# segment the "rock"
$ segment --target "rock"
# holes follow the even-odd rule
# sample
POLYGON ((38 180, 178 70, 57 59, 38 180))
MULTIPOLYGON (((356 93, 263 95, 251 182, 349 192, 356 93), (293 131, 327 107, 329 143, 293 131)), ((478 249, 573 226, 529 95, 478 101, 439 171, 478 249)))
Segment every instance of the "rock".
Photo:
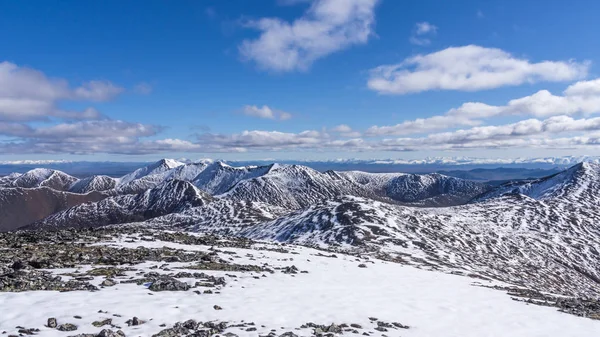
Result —
POLYGON ((398 328, 405 329, 409 329, 410 327, 397 322, 392 322, 392 325, 398 328))
POLYGON ((101 321, 95 321, 91 324, 96 327, 101 327, 105 325, 110 325, 112 323, 112 319, 108 318, 101 321))
POLYGON ((367 268, 366 264, 359 264, 358 267, 361 268, 367 268))
POLYGON ((69 323, 64 323, 66 324, 62 324, 57 327, 57 330, 62 331, 73 331, 77 330, 77 326, 73 324, 69 323))
POLYGON ((195 320, 191 319, 189 320, 184 322, 180 325, 187 329, 192 330, 196 330, 199 326, 199 325, 195 320))
POLYGON ((34 335, 40 330, 38 329, 31 328, 27 329, 24 328, 20 329, 18 331, 19 334, 30 335, 34 335))
POLYGON ((95 337, 126 337, 125 333, 123 331, 119 330, 115 332, 109 329, 104 329, 95 337))
POLYGON ((214 310, 222 310, 222 307, 218 306, 219 305, 215 305, 213 306, 214 310))
POLYGON ((280 335, 278 336, 281 337, 299 337, 299 336, 292 332, 286 332, 280 335))
POLYGON ((325 331, 327 332, 334 333, 340 333, 342 332, 342 328, 341 327, 337 325, 332 323, 329 327, 327 327, 325 331))
POLYGON ((180 281, 172 277, 166 276, 162 276, 153 282, 148 289, 152 291, 186 291, 190 288, 189 284, 180 281))
POLYGON ((48 318, 47 323, 47 325, 46 326, 50 328, 56 328, 57 326, 57 322, 56 318, 48 318))
POLYGON ((352 327, 358 329, 362 329, 362 326, 358 324, 353 323, 349 325, 352 327))
POLYGON ((137 318, 139 317, 133 317, 133 318, 126 321, 126 324, 129 326, 135 326, 140 325, 145 323, 146 322, 137 318))
POLYGON ((104 280, 103 281, 100 285, 106 287, 110 287, 116 285, 116 282, 113 280, 109 278, 108 278, 104 280))

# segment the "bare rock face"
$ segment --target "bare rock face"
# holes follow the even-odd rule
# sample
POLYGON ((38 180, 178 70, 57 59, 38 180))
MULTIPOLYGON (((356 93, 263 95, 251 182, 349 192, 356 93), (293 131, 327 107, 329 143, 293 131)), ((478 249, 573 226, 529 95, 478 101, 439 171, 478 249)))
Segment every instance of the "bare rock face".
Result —
POLYGON ((92 192, 88 194, 77 194, 59 191, 46 187, 39 188, 0 188, 0 231, 10 231, 42 219, 50 215, 87 202, 97 202, 107 197, 104 194, 96 192, 92 192))

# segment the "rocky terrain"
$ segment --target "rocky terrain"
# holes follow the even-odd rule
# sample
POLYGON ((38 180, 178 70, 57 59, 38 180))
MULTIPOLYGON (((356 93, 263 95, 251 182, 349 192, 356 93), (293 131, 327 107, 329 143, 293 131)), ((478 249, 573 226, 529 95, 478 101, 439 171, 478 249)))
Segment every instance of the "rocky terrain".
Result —
POLYGON ((291 245, 253 241, 248 239, 141 229, 135 226, 113 226, 94 229, 72 229, 49 232, 32 231, 0 234, 0 302, 12 309, 0 315, 0 330, 8 336, 27 335, 60 336, 330 336, 353 334, 373 336, 472 336, 480 336, 486 330, 477 323, 493 318, 492 328, 497 325, 517 336, 558 332, 563 336, 587 335, 598 328, 599 302, 584 299, 559 297, 480 278, 441 274, 418 269, 375 252, 349 255, 291 245), (527 317, 526 321, 514 320, 518 316, 527 317))

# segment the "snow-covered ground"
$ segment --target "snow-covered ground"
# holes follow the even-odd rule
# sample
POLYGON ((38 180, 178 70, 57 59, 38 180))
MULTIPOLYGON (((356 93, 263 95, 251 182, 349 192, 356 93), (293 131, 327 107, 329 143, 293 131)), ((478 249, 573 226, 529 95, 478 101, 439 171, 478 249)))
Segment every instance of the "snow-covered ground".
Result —
MULTIPOLYGON (((143 286, 132 284, 118 284, 96 292, 82 291, 63 292, 41 291, 14 293, 0 293, 0 332, 16 333, 19 326, 40 328, 39 336, 71 336, 80 333, 97 333, 100 329, 90 325, 94 321, 109 317, 129 336, 150 336, 178 321, 193 319, 200 321, 255 322, 257 332, 233 327, 225 331, 241 336, 267 335, 274 328, 278 336, 289 330, 300 336, 311 336, 311 328, 296 329, 308 322, 327 325, 332 323, 361 324, 360 334, 367 331, 371 336, 442 337, 481 337, 490 336, 524 337, 549 336, 572 337, 595 336, 600 332, 600 322, 558 312, 555 308, 536 306, 514 301, 504 292, 474 285, 480 282, 488 286, 492 283, 471 278, 423 270, 390 262, 339 254, 335 257, 326 257, 322 251, 296 246, 285 246, 289 253, 258 249, 283 247, 265 243, 249 249, 233 248, 221 249, 220 257, 238 264, 269 265, 276 273, 260 272, 202 271, 215 276, 225 276, 227 284, 220 289, 213 288, 214 294, 195 294, 193 290, 152 292, 143 286), (79 327, 77 331, 63 332, 43 327, 49 317, 56 317, 59 323, 73 323, 79 327), (374 329, 378 325, 369 317, 388 322, 398 322, 411 327, 408 329, 393 329, 383 332, 374 329), (147 322, 141 325, 128 327, 124 322, 135 316, 147 322), (274 268, 293 266, 298 268, 298 274, 286 274, 274 268), (223 310, 214 310, 215 305, 221 306, 223 310), (359 268, 359 264, 365 264, 367 268, 359 268), (75 314, 83 318, 75 320, 75 314)), ((133 248, 143 245, 150 248, 169 247, 190 250, 208 251, 211 247, 185 245, 176 243, 115 240, 103 244, 133 248)), ((139 270, 127 272, 130 277, 141 271, 163 273, 185 271, 189 263, 174 262, 169 264, 170 271, 152 267, 163 263, 147 262, 133 267, 139 270)), ((72 272, 74 270, 51 270, 56 273, 72 272)), ((104 278, 97 277, 92 283, 99 284, 104 278)), ((85 271, 92 266, 81 266, 80 270, 85 271)), ((181 279, 193 284, 193 279, 181 279)))

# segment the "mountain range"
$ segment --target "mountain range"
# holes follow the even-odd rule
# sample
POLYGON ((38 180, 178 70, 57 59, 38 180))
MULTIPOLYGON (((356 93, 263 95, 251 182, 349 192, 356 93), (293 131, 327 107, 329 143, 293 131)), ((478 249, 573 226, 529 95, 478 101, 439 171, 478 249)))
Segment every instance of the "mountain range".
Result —
POLYGON ((565 295, 596 296, 600 294, 600 202, 600 163, 583 162, 546 176, 494 184, 437 174, 371 173, 356 171, 318 171, 303 165, 285 164, 234 167, 221 162, 187 163, 164 159, 117 178, 100 175, 77 178, 57 170, 35 169, 22 174, 12 174, 0 178, 0 230, 48 229, 121 225, 212 233, 299 244, 358 254, 383 254, 396 260, 421 267, 503 281, 565 295))

